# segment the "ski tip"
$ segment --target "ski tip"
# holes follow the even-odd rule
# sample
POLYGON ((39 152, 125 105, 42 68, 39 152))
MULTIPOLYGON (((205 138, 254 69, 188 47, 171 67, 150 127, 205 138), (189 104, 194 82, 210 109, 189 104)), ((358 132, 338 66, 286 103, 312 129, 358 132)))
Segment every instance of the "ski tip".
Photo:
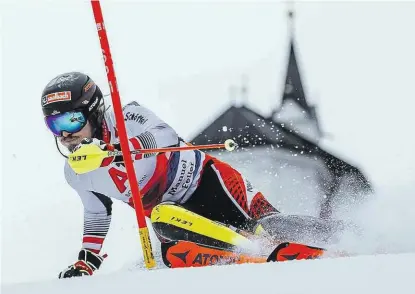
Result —
POLYGON ((293 260, 316 259, 320 258, 324 253, 325 249, 317 247, 308 246, 303 244, 286 242, 278 245, 272 252, 267 259, 267 262, 272 262, 279 261, 277 262, 293 260))

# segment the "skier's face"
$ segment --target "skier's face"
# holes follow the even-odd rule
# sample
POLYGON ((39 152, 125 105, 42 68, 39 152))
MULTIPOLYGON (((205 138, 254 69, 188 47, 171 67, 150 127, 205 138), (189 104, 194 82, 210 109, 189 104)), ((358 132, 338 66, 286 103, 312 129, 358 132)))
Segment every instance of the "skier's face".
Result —
POLYGON ((82 139, 87 138, 91 138, 92 136, 92 129, 90 124, 88 120, 87 124, 78 132, 76 133, 70 133, 63 131, 61 137, 59 137, 60 142, 72 152, 72 151, 77 145, 81 143, 82 139))

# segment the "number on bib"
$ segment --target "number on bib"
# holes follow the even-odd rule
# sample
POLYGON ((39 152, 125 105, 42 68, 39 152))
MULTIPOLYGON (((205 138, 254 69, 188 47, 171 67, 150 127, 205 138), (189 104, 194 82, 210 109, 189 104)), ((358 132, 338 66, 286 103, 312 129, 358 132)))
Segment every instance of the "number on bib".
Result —
POLYGON ((120 193, 124 193, 127 188, 125 184, 125 183, 128 179, 127 173, 123 171, 117 169, 113 167, 108 170, 108 172, 120 193))

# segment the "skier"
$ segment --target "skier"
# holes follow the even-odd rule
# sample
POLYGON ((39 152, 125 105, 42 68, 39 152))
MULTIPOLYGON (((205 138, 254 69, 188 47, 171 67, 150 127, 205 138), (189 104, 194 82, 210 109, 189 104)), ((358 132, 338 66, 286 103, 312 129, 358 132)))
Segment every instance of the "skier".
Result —
MULTIPOLYGON (((135 170, 141 193, 145 215, 151 219, 154 230, 162 245, 163 259, 166 265, 172 267, 209 265, 226 259, 227 262, 261 262, 265 261, 235 249, 246 249, 255 238, 269 242, 275 223, 270 221, 279 217, 279 211, 269 203, 262 193, 255 188, 243 175, 228 164, 210 155, 198 150, 133 155, 135 170)), ((72 153, 81 151, 87 146, 92 144, 97 146, 102 150, 121 150, 113 110, 105 106, 101 90, 88 75, 78 72, 69 72, 57 76, 50 81, 43 91, 41 101, 45 123, 54 136, 59 150, 63 155, 62 147, 72 153)), ((104 259, 100 252, 109 229, 112 216, 112 199, 117 199, 133 207, 132 197, 122 156, 104 158, 99 169, 77 175, 67 161, 64 168, 65 177, 68 183, 77 193, 81 199, 84 207, 84 227, 82 245, 77 261, 59 274, 59 279, 85 275, 91 275, 99 268, 104 259)), ((124 106, 123 113, 130 145, 130 149, 144 149, 187 145, 170 126, 145 107, 134 101, 124 106)), ((313 258, 323 254, 320 249, 306 246, 299 248, 285 243, 278 249, 286 250, 285 258, 272 253, 267 261, 290 259, 289 255, 299 258, 313 258)), ((305 229, 312 234, 313 227, 305 229)))

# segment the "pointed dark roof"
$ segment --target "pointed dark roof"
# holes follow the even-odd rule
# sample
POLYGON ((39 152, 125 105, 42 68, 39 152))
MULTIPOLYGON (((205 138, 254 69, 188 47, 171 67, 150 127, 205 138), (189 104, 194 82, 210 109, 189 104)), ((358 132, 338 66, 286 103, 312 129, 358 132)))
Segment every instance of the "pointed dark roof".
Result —
POLYGON ((311 119, 316 119, 314 107, 310 106, 307 101, 298 65, 293 37, 291 36, 290 40, 289 51, 289 56, 287 65, 285 82, 280 107, 278 107, 273 111, 271 116, 273 116, 280 111, 281 107, 290 100, 296 102, 307 114, 311 119))
POLYGON ((232 139, 241 147, 265 145, 274 145, 278 147, 284 143, 289 141, 292 145, 299 144, 301 142, 294 137, 289 135, 289 131, 287 134, 283 134, 283 127, 266 118, 245 106, 238 107, 232 106, 224 111, 213 123, 208 126, 197 135, 190 142, 194 144, 203 144, 222 143, 228 139, 232 139))
POLYGON ((239 107, 235 106, 231 106, 226 110, 208 126, 192 139, 189 141, 194 144, 203 144, 222 143, 227 139, 231 138, 237 142, 239 146, 250 146, 264 140, 263 144, 272 144, 271 140, 266 136, 260 126, 260 122, 261 116, 244 106, 239 107))
MULTIPOLYGON (((188 142, 196 145, 222 143, 228 139, 232 139, 237 143, 239 148, 270 145, 275 149, 284 149, 296 155, 307 156, 315 159, 320 158, 326 165, 332 174, 334 178, 341 178, 345 175, 353 175, 357 184, 359 182, 362 189, 368 191, 372 189, 368 181, 358 168, 329 153, 311 141, 302 136, 285 125, 267 118, 244 106, 239 107, 231 106, 209 125, 197 135, 188 142)), ((205 150, 208 152, 213 150, 205 150)))
POLYGON ((299 134, 299 132, 291 129, 283 123, 276 122, 270 118, 266 118, 245 106, 238 107, 232 106, 226 110, 215 120, 188 142, 197 145, 208 144, 223 143, 228 139, 232 139, 237 143, 239 147, 251 147, 267 145, 271 145, 276 148, 284 148, 310 154, 319 147, 299 134))
POLYGON ((296 101, 300 106, 306 110, 308 110, 309 106, 306 99, 301 78, 294 47, 294 41, 291 37, 290 46, 290 50, 288 64, 286 74, 286 78, 284 90, 282 100, 283 102, 288 99, 292 99, 296 101))
MULTIPOLYGON (((297 59, 296 54, 295 38, 294 37, 295 33, 294 24, 294 10, 290 8, 287 12, 290 39, 289 46, 289 53, 284 88, 282 96, 282 101, 281 105, 285 104, 290 99, 294 101, 306 111, 308 115, 312 115, 313 113, 307 101, 301 77, 297 59)), ((277 111, 275 109, 274 113, 277 111)))
POLYGON ((293 28, 291 31, 291 35, 289 45, 289 51, 284 88, 282 94, 282 100, 280 105, 273 110, 270 116, 277 124, 281 117, 279 116, 285 117, 287 114, 287 109, 292 109, 288 111, 293 111, 291 105, 296 104, 298 110, 296 110, 301 118, 300 121, 285 121, 294 125, 293 129, 302 128, 301 126, 304 125, 304 119, 309 120, 309 124, 311 128, 315 129, 315 131, 308 130, 307 132, 311 132, 310 135, 315 136, 315 140, 317 141, 321 138, 322 134, 315 106, 308 104, 304 89, 297 58, 296 53, 293 28))

